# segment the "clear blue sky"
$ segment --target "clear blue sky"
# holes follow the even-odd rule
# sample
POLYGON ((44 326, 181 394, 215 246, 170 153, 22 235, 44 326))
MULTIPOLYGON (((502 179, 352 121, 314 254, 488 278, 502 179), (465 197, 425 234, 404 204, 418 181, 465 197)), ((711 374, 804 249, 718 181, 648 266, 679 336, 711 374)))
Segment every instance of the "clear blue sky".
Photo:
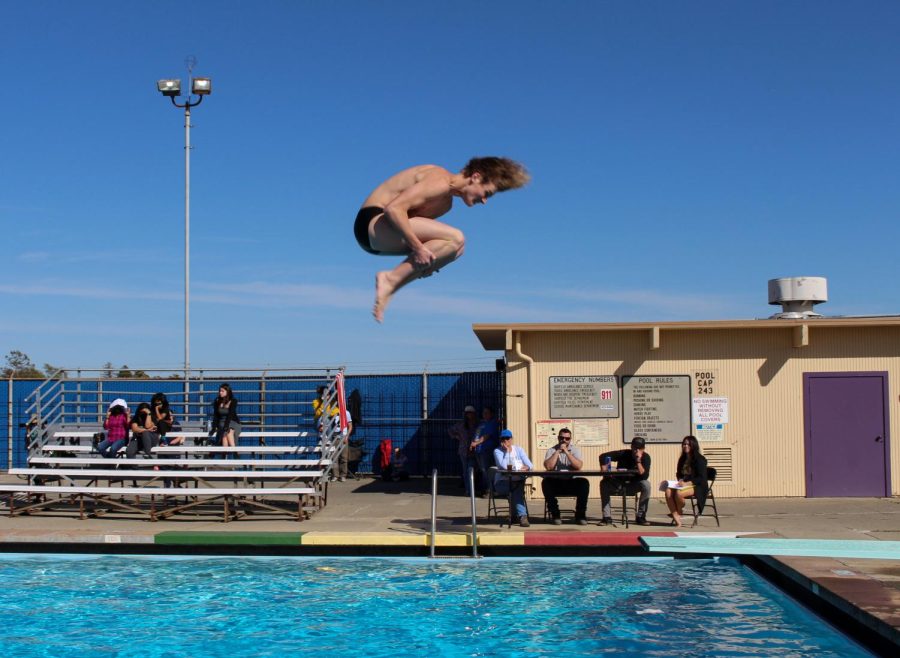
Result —
POLYGON ((900 314, 900 38, 900 4, 894 1, 690 2, 434 2, 377 1, 142 2, 5 1, 0 31, 5 90, 0 113, 0 219, 4 246, 0 263, 0 352, 24 350, 37 364, 179 366, 183 356, 183 115, 155 90, 158 77, 185 77, 185 56, 197 57, 196 74, 213 77, 213 94, 194 111, 192 137, 192 363, 197 366, 290 366, 345 363, 354 371, 439 370, 491 367, 496 354, 484 352, 470 328, 476 322, 649 321, 766 317, 776 309, 767 305, 766 280, 796 275, 828 276, 831 301, 820 309, 827 314, 900 314), (361 202, 380 180, 409 164, 436 163, 455 170, 474 154, 521 159, 534 175, 529 188, 496 196, 486 207, 457 207, 445 218, 468 235, 466 255, 445 270, 400 292, 380 327, 370 318, 373 273, 396 262, 361 252, 352 237, 352 221, 361 202))

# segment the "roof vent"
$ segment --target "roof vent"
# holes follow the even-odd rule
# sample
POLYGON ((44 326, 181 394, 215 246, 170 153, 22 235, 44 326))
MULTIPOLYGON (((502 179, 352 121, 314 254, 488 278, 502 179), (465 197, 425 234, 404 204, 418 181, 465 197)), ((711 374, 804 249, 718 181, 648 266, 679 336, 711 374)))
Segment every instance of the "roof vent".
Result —
POLYGON ((827 301, 827 280, 823 277, 789 277, 768 280, 768 297, 770 305, 782 305, 782 312, 770 316, 774 319, 800 319, 822 317, 821 314, 815 313, 813 309, 814 305, 827 301))

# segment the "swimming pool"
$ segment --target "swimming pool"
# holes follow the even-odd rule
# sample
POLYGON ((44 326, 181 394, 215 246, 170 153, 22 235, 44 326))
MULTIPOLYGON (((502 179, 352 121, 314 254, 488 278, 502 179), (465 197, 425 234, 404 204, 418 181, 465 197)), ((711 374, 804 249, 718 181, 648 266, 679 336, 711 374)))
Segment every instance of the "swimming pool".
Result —
POLYGON ((173 558, 121 556, 19 556, 0 557, 0 648, 3 656, 221 656, 332 655, 341 652, 371 656, 421 655, 442 656, 589 655, 593 654, 725 656, 862 656, 870 654, 734 560, 502 559, 432 561, 421 559, 371 558, 173 558))

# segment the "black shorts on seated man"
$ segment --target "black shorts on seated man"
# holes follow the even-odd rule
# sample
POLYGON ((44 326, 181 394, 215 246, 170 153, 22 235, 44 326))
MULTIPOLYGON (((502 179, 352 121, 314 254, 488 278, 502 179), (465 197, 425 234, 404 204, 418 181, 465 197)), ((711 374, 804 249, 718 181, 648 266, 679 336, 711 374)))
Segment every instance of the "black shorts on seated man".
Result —
MULTIPOLYGON (((544 477, 542 481, 542 489, 553 524, 557 525, 561 524, 560 511, 558 501, 559 496, 576 496, 575 523, 581 525, 587 525, 586 512, 589 495, 590 485, 588 479, 581 477, 544 477)), ((543 466, 548 471, 580 471, 583 467, 582 457, 578 448, 572 444, 572 432, 567 428, 562 428, 558 434, 558 444, 547 451, 543 466)))
POLYGON ((649 479, 651 460, 650 456, 645 451, 645 443, 644 439, 637 437, 632 440, 630 449, 607 452, 600 455, 600 464, 603 465, 607 457, 616 463, 617 468, 629 470, 635 470, 639 473, 631 478, 624 479, 608 477, 601 481, 602 525, 612 525, 611 504, 610 500, 612 495, 622 495, 623 491, 627 495, 640 494, 640 498, 635 523, 643 526, 650 525, 646 518, 651 492, 651 487, 649 479))

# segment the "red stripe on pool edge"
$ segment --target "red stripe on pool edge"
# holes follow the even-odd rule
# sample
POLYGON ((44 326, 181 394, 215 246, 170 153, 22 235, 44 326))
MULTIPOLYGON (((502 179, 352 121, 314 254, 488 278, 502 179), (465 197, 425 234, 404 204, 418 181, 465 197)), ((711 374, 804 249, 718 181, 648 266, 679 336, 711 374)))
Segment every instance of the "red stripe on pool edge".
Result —
POLYGON ((524 546, 641 546, 640 536, 671 537, 678 536, 673 532, 630 533, 590 532, 551 532, 529 531, 524 533, 524 546))

